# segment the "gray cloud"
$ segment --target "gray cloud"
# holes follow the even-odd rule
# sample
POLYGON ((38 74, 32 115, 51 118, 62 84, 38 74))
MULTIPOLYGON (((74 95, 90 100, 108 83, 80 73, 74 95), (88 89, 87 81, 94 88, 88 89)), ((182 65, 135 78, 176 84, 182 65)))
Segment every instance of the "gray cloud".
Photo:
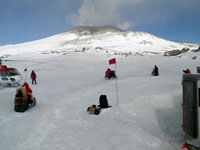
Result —
POLYGON ((190 12, 196 10, 200 3, 200 0, 169 0, 165 1, 161 0, 150 0, 152 1, 146 0, 83 0, 81 7, 78 10, 78 12, 67 17, 68 21, 75 26, 85 25, 90 26, 101 26, 110 25, 119 27, 125 30, 131 28, 140 26, 144 26, 160 24, 165 24, 169 21, 180 16, 190 12))
POLYGON ((131 22, 128 21, 124 22, 123 23, 118 25, 117 27, 121 29, 126 30, 134 26, 135 25, 131 22))
MULTIPOLYGON (((73 14, 69 16, 68 17, 68 18, 73 25, 76 26, 84 25, 93 26, 102 26, 111 25, 120 27, 124 29, 128 29, 133 23, 130 21, 124 20, 126 21, 122 21, 122 16, 121 11, 122 7, 123 7, 129 4, 129 3, 133 3, 132 0, 100 0, 102 1, 96 0, 84 0, 80 8, 79 9, 77 14, 73 14)), ((136 4, 141 2, 145 0, 135 0, 135 2, 136 4)))

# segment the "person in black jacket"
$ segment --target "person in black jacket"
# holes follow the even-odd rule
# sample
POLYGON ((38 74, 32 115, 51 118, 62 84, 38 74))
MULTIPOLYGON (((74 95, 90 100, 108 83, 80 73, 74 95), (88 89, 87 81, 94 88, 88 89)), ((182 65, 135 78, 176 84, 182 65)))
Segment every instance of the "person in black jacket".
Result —
POLYGON ((155 65, 153 69, 152 74, 154 76, 158 76, 159 74, 158 67, 155 65))

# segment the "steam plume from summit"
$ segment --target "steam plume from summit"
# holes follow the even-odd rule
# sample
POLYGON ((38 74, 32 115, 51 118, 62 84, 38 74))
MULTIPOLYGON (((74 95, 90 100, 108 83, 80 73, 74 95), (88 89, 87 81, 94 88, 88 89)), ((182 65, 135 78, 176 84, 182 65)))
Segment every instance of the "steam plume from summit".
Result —
MULTIPOLYGON (((84 0, 81 6, 78 11, 78 14, 73 14, 70 16, 69 17, 70 22, 75 26, 116 26, 122 29, 126 30, 133 25, 133 23, 129 21, 122 21, 121 11, 122 3, 123 1, 123 7, 125 2, 125 4, 131 3, 130 2, 130 0, 100 0, 102 1, 96 0, 84 0)), ((140 1, 142 0, 137 0, 140 1)))

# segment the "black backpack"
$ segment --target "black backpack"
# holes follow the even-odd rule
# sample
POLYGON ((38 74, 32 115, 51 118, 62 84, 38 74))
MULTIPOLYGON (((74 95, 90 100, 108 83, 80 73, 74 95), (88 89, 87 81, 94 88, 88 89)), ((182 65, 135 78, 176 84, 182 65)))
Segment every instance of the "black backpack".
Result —
POLYGON ((99 99, 99 106, 102 108, 107 108, 108 107, 108 103, 107 96, 105 95, 101 95, 99 99))

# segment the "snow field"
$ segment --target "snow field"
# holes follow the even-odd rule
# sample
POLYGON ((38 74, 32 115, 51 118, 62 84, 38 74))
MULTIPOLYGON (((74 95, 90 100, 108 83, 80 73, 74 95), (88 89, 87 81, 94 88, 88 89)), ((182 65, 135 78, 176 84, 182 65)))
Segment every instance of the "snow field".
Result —
POLYGON ((117 62, 117 67, 119 98, 119 105, 117 105, 116 98, 116 84, 115 80, 104 80, 104 73, 108 67, 115 69, 114 65, 108 65, 108 60, 114 57, 106 54, 84 53, 73 53, 64 56, 56 55, 43 55, 35 53, 29 54, 15 55, 10 59, 25 60, 32 60, 28 62, 6 62, 6 65, 15 67, 25 76, 23 72, 24 68, 28 68, 27 80, 30 85, 37 100, 37 105, 23 113, 18 113, 14 112, 14 99, 16 88, 7 88, 0 91, 0 148, 6 150, 53 150, 57 149, 62 150, 78 150, 82 149, 87 150, 146 150, 163 150, 168 149, 173 150, 180 149, 183 142, 182 119, 182 89, 181 85, 182 77, 182 70, 187 68, 191 69, 192 73, 196 73, 196 68, 198 65, 198 60, 194 60, 186 57, 182 58, 174 57, 152 56, 137 56, 124 57, 116 56, 117 62), (112 108, 102 110, 99 116, 87 115, 86 108, 93 104, 98 104, 98 99, 101 94, 107 94, 108 101, 112 108), (29 78, 31 70, 35 70, 38 76, 38 85, 31 85, 31 81, 29 78), (151 77, 151 72, 154 65, 158 66, 161 75, 157 77, 151 77))

